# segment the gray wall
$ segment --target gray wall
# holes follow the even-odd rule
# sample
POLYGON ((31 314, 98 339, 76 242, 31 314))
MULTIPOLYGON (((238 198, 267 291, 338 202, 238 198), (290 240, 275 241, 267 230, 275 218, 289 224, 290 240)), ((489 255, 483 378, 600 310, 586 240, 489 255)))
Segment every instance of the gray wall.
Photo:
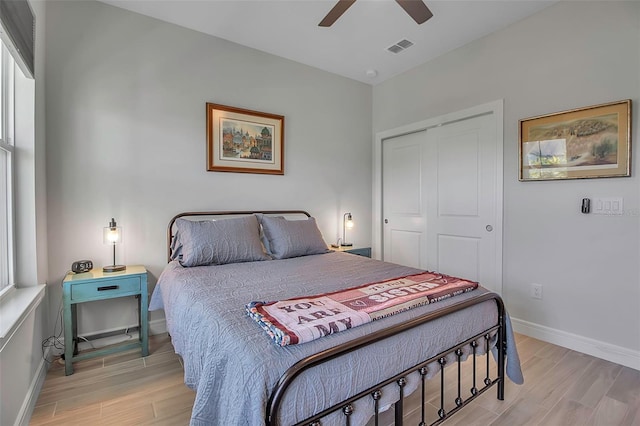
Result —
MULTIPOLYGON (((113 215, 125 229, 125 244, 119 247, 118 262, 146 264, 154 282, 164 265, 166 222, 178 211, 204 209, 305 208, 318 218, 327 241, 335 239, 340 231, 339 216, 351 210, 357 221, 354 239, 357 244, 370 244, 371 129, 376 132, 503 98, 505 110, 504 272, 504 294, 512 315, 521 320, 636 351, 640 350, 639 309, 639 191, 637 177, 557 182, 518 182, 517 125, 521 118, 631 97, 636 105, 633 120, 637 124, 640 87, 640 5, 636 2, 565 2, 381 84, 375 88, 218 39, 96 2, 48 2, 46 40, 46 101, 49 280, 53 311, 60 299, 58 283, 73 260, 90 257, 97 265, 110 263, 109 249, 102 245, 101 229, 113 215), (205 101, 281 114, 286 116, 285 176, 212 173, 205 172, 205 101), (620 218, 579 214, 581 197, 624 196, 626 214, 620 218), (534 282, 544 285, 543 301, 529 298, 529 285, 534 282)), ((81 334, 135 323, 134 303, 116 302, 86 307, 81 313, 81 334)))
MULTIPOLYGON (((640 12, 638 3, 565 2, 373 88, 367 86, 279 58, 95 2, 47 2, 46 31, 44 2, 32 2, 37 16, 36 107, 34 166, 26 180, 36 204, 29 203, 26 223, 37 228, 35 244, 30 230, 25 245, 37 253, 37 269, 25 269, 23 284, 34 285, 47 279, 51 313, 44 305, 31 314, 2 353, 3 372, 0 393, 12 398, 3 398, 2 425, 28 414, 39 389, 31 387, 42 370, 40 342, 53 327, 60 303, 60 280, 73 260, 91 257, 98 265, 110 262, 109 249, 102 245, 101 229, 113 215, 125 229, 126 243, 119 249, 119 262, 146 264, 155 279, 164 265, 166 221, 177 212, 190 209, 273 208, 306 208, 319 218, 326 240, 333 240, 340 231, 339 215, 350 209, 358 220, 354 242, 369 245, 371 150, 372 133, 501 98, 505 100, 505 236, 504 273, 505 297, 513 317, 638 351, 640 347, 639 240, 639 190, 637 177, 580 181, 519 183, 517 179, 517 122, 520 118, 630 97, 635 102, 634 124, 639 123, 640 79, 640 12), (211 173, 204 172, 204 103, 209 101, 286 115, 286 176, 272 176, 211 173), (577 212, 581 197, 624 196, 626 214, 622 217, 583 216, 577 212), (545 285, 543 302, 527 297, 531 281, 545 285), (46 206, 44 149, 47 144, 46 206), (49 270, 42 259, 47 257, 47 227, 49 270)), ((81 315, 83 333, 115 328, 134 322, 133 307, 123 302, 110 307, 90 306, 81 315)))
MULTIPOLYGON (((640 348, 640 283, 638 267, 640 234, 639 180, 635 171, 631 178, 619 178, 541 182, 518 182, 518 119, 596 104, 631 98, 635 108, 632 120, 637 129, 640 106, 640 2, 562 2, 514 25, 463 47, 375 87, 373 94, 373 115, 374 133, 499 99, 504 99, 504 296, 512 317, 563 333, 604 342, 637 352, 640 348), (580 214, 579 208, 582 197, 624 196, 625 216, 609 217, 580 214), (529 295, 531 282, 544 285, 544 300, 533 300, 529 295)), ((632 167, 637 168, 637 156, 634 152, 632 167)), ((632 139, 637 144, 637 132, 634 128, 632 139)))
MULTIPOLYGON (((357 224, 353 239, 358 244, 370 245, 372 88, 367 85, 219 39, 96 2, 58 1, 47 3, 46 55, 47 169, 49 261, 49 284, 53 291, 52 306, 60 300, 59 282, 74 260, 89 258, 97 265, 111 264, 110 249, 102 244, 102 229, 113 216, 124 229, 124 244, 118 246, 118 263, 147 265, 154 283, 166 262, 166 227, 170 218, 180 211, 243 209, 304 209, 316 216, 326 241, 335 241, 341 228, 342 213, 352 211, 357 224), (205 172, 205 106, 206 101, 285 115, 285 176, 205 172)), ((137 322, 133 302, 118 301, 86 305, 80 313, 80 334, 121 327, 137 322)))

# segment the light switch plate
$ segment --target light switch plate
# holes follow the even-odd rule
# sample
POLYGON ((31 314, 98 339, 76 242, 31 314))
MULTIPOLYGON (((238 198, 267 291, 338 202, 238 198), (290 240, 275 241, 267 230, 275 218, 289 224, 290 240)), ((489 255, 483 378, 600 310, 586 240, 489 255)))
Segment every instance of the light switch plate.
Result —
POLYGON ((598 215, 623 215, 624 211, 623 202, 623 197, 602 197, 600 198, 594 198, 591 206, 593 214, 598 215))

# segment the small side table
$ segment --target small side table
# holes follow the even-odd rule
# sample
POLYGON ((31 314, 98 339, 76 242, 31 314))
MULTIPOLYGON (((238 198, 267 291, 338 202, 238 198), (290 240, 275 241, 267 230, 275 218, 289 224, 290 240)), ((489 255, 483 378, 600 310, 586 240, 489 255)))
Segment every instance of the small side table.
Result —
POLYGON ((371 257, 371 247, 361 247, 345 246, 341 246, 337 248, 333 247, 330 248, 337 251, 349 253, 366 257, 371 257))
POLYGON ((109 273, 104 273, 100 267, 85 273, 76 274, 68 273, 63 281, 63 302, 65 361, 65 375, 73 375, 73 362, 140 347, 142 356, 148 356, 148 295, 147 272, 144 266, 128 266, 124 271, 109 273), (139 316, 139 340, 134 342, 128 342, 89 352, 77 353, 77 304, 92 301, 96 301, 129 296, 134 296, 138 298, 139 316))

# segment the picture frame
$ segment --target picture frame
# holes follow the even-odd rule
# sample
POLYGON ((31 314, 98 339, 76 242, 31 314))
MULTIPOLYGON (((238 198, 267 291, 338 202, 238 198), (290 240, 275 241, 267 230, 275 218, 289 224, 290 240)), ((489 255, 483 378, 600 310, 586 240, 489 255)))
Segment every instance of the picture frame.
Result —
POLYGON ((575 109, 519 120, 519 181, 557 180, 613 177, 627 177, 631 175, 631 99, 575 109))
POLYGON ((212 103, 206 103, 207 155, 207 171, 267 174, 284 175, 284 116, 212 103))

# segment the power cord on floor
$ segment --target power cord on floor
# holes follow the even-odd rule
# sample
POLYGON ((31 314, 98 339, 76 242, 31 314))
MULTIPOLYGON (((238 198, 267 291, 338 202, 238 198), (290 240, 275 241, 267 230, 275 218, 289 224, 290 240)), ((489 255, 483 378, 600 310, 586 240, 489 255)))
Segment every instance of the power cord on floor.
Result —
POLYGON ((64 344, 62 340, 63 330, 63 308, 61 302, 58 314, 59 319, 54 326, 53 335, 47 338, 42 341, 42 354, 43 360, 49 365, 54 361, 49 361, 46 356, 46 350, 49 348, 53 348, 64 352, 64 344), (58 322, 60 326, 60 331, 57 331, 58 327, 58 322))
POLYGON ((77 338, 82 340, 90 345, 91 349, 96 349, 92 342, 85 337, 83 336, 77 336, 77 338))
MULTIPOLYGON (((41 345, 42 347, 42 356, 44 361, 49 365, 54 361, 49 361, 46 357, 46 350, 49 348, 53 348, 64 352, 64 342, 62 341, 62 337, 64 328, 63 323, 63 311, 62 300, 61 300, 58 314, 59 320, 60 329, 61 330, 57 331, 58 327, 58 322, 57 320, 54 326, 53 335, 43 340, 41 345)), ((62 277, 66 277, 68 273, 73 272, 69 270, 62 277)), ((62 280, 60 283, 61 287, 63 284, 62 280)))
MULTIPOLYGON (((136 318, 140 318, 139 307, 138 303, 136 303, 135 306, 135 312, 136 318)), ((125 335, 130 339, 134 338, 133 337, 133 335, 129 333, 130 327, 127 327, 125 330, 125 335)), ((136 296, 137 299, 140 296, 136 296)))

